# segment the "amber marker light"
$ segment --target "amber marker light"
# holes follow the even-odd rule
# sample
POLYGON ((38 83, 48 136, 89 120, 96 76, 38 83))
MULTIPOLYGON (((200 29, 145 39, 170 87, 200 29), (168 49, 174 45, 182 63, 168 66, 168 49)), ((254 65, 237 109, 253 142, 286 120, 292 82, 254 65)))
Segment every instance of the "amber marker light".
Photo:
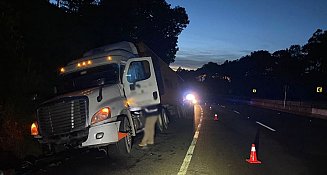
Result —
POLYGON ((128 107, 135 104, 135 103, 134 99, 131 98, 125 101, 125 106, 128 107))
POLYGON ((77 67, 81 67, 81 64, 79 63, 78 62, 77 67))
POLYGON ((64 73, 65 71, 64 67, 63 69, 62 67, 60 70, 60 73, 64 73))
POLYGON ((31 126, 31 135, 33 136, 37 136, 38 134, 38 127, 36 122, 33 122, 31 126))
POLYGON ((93 62, 89 60, 87 63, 89 65, 93 64, 91 63, 93 62))
POLYGON ((129 105, 129 101, 127 99, 124 103, 125 107, 128 107, 129 105))
POLYGON ((108 56, 107 59, 108 61, 112 61, 112 57, 110 56, 108 56))
POLYGON ((103 115, 108 115, 110 111, 109 108, 103 108, 102 107, 101 112, 103 115))

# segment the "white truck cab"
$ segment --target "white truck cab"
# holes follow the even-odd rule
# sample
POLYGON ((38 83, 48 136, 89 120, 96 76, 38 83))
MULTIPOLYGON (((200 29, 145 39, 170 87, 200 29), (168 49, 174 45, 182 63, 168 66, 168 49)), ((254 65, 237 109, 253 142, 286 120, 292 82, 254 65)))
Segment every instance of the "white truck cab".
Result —
MULTIPOLYGON (((102 148, 112 144, 116 145, 119 151, 124 154, 130 154, 132 143, 132 137, 141 132, 144 126, 144 115, 158 115, 166 117, 165 111, 162 104, 157 79, 158 71, 155 71, 155 63, 151 57, 140 57, 137 49, 133 43, 127 42, 121 42, 115 44, 109 45, 92 50, 84 54, 82 58, 71 62, 66 66, 60 69, 59 84, 56 86, 57 96, 41 104, 37 110, 37 133, 33 134, 35 138, 51 152, 56 151, 61 147, 75 147, 73 148, 94 147, 102 148)), ((161 119, 161 121, 168 122, 167 118, 161 119)))

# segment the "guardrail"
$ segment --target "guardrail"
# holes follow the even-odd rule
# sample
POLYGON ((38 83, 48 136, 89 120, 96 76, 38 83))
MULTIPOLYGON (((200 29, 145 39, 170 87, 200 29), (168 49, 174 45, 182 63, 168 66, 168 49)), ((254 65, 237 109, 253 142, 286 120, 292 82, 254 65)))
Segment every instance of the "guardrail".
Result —
POLYGON ((321 109, 312 107, 310 103, 306 102, 291 101, 287 101, 286 100, 285 105, 283 101, 277 100, 255 99, 251 99, 250 101, 247 101, 247 104, 271 109, 278 110, 285 112, 293 113, 313 117, 319 118, 327 120, 327 109, 321 109))

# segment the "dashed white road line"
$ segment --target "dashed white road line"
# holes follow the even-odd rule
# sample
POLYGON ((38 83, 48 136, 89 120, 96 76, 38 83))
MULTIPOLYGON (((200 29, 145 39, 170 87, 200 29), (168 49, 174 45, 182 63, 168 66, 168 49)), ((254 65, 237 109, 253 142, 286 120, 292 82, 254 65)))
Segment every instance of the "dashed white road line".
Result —
POLYGON ((182 165, 181 165, 180 169, 178 173, 178 175, 185 175, 187 172, 188 167, 191 161, 193 154, 197 141, 200 131, 202 121, 203 117, 203 111, 201 106, 200 109, 201 107, 201 112, 200 121, 198 125, 195 133, 191 144, 187 152, 182 165))
POLYGON ((261 123, 257 121, 256 122, 256 123, 274 132, 276 131, 276 130, 268 126, 261 123))
POLYGON ((239 114, 241 113, 235 110, 234 111, 235 113, 239 114))

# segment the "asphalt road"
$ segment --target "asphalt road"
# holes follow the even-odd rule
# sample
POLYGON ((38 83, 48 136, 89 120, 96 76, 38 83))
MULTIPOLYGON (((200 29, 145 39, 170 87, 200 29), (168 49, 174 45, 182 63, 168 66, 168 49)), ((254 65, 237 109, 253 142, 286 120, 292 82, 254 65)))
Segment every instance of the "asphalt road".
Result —
POLYGON ((126 158, 113 156, 109 157, 96 150, 83 151, 76 153, 65 154, 56 160, 38 167, 35 172, 31 170, 31 174, 177 174, 181 174, 246 175, 293 174, 297 175, 314 174, 327 174, 327 167, 325 162, 327 157, 327 122, 323 120, 310 118, 238 104, 219 104, 210 106, 206 105, 196 105, 194 119, 174 119, 165 133, 157 134, 155 139, 156 145, 141 150, 137 145, 142 137, 136 137, 131 156, 126 158), (250 164, 245 160, 249 158, 251 147, 255 142, 258 159, 263 163, 259 164, 250 164), (214 121, 214 114, 218 114, 218 121, 214 121))
POLYGON ((293 174, 297 175, 302 174, 327 174, 327 170, 325 161, 327 157, 327 122, 322 120, 303 117, 266 109, 262 109, 245 105, 228 104, 212 106, 212 111, 207 105, 205 109, 203 124, 191 163, 187 174, 247 174, 251 175, 256 174, 260 175, 265 174, 293 174), (249 156, 252 142, 256 144, 256 148, 258 159, 263 163, 258 165, 249 164, 245 161, 249 156), (215 112, 218 116, 218 121, 213 120, 215 112))

